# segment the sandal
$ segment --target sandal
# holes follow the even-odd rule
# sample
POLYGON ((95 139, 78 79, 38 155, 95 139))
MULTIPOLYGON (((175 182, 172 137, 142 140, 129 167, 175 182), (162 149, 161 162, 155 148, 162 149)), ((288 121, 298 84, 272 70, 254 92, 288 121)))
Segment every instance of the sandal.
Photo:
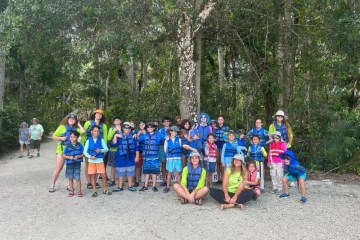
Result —
POLYGON ((51 193, 55 192, 55 190, 54 186, 50 186, 48 191, 51 193))
POLYGON ((195 201, 195 205, 197 205, 201 206, 203 203, 202 199, 196 199, 195 201))
POLYGON ((83 197, 83 194, 80 190, 77 195, 79 197, 83 197))
POLYGON ((98 195, 97 191, 96 193, 95 191, 92 195, 92 197, 97 197, 98 195))
POLYGON ((69 190, 68 198, 69 197, 73 197, 74 195, 74 191, 69 190))
POLYGON ((187 200, 188 199, 183 198, 181 198, 181 204, 186 204, 190 202, 187 200))
POLYGON ((110 191, 106 190, 102 192, 104 193, 102 194, 108 195, 112 195, 112 193, 110 191))
POLYGON ((87 189, 93 189, 92 184, 90 183, 87 184, 87 189))

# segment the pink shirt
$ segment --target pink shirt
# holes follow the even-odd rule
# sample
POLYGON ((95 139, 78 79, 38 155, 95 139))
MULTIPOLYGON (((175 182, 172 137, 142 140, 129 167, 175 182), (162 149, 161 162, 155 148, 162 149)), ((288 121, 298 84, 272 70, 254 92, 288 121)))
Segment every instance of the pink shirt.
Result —
POLYGON ((275 163, 283 163, 283 161, 279 156, 279 154, 284 152, 288 149, 287 148, 285 143, 281 141, 276 143, 275 141, 274 141, 270 143, 269 147, 268 164, 275 163))

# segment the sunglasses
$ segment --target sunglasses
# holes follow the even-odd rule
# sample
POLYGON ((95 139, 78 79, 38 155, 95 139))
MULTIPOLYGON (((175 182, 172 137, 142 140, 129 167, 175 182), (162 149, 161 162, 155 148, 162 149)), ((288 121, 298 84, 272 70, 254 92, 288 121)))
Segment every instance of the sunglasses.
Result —
POLYGON ((275 139, 280 139, 280 137, 272 137, 275 139))

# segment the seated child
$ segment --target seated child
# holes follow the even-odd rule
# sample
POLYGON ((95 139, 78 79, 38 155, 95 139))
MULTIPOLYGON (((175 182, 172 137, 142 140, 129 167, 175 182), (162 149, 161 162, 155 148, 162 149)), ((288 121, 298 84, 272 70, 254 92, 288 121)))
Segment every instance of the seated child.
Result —
POLYGON ((255 192, 257 198, 261 193, 260 190, 260 174, 258 170, 257 171, 256 162, 254 161, 248 161, 247 164, 247 174, 246 181, 244 181, 245 189, 253 189, 254 193, 255 192))
POLYGON ((307 199, 305 196, 306 192, 305 187, 306 173, 306 169, 302 166, 300 164, 292 151, 288 150, 278 156, 284 160, 284 168, 287 173, 285 175, 282 180, 283 184, 283 193, 278 197, 282 198, 286 198, 290 196, 288 190, 289 188, 287 184, 288 181, 293 181, 297 180, 301 190, 301 197, 300 202, 302 203, 306 203, 307 199))

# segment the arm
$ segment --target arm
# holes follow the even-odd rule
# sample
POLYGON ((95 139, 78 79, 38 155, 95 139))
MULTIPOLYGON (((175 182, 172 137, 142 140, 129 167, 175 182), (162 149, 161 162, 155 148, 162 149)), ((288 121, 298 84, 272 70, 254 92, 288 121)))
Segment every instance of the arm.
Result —
POLYGON ((90 158, 91 158, 90 154, 88 154, 89 141, 87 140, 85 144, 83 154, 84 152, 85 157, 90 158))
POLYGON ((52 138, 53 140, 66 141, 67 137, 66 139, 66 136, 61 136, 65 131, 66 133, 66 129, 64 125, 60 125, 56 130, 53 135, 52 138))
MULTIPOLYGON (((166 154, 168 145, 168 140, 165 140, 164 145, 164 151, 166 154)), ((171 139, 170 140, 171 142, 171 139)))
POLYGON ((244 182, 240 183, 234 195, 230 200, 230 204, 231 203, 235 204, 238 197, 243 190, 244 188, 244 183, 242 183, 244 182))
POLYGON ((226 142, 223 146, 221 154, 221 162, 224 167, 225 160, 224 162, 225 156, 226 142))
POLYGON ((226 202, 230 202, 230 195, 229 197, 227 186, 228 188, 228 181, 229 175, 228 177, 228 173, 225 169, 224 174, 222 181, 223 179, 222 188, 222 189, 224 193, 225 199, 226 202))
POLYGON ((84 128, 81 124, 79 120, 77 125, 80 130, 81 135, 82 134, 85 133, 85 129, 84 128))
POLYGON ((106 124, 104 122, 103 127, 103 138, 105 141, 106 142, 108 138, 108 128, 106 124))
POLYGON ((104 152, 108 152, 108 150, 109 150, 105 140, 103 139, 101 139, 102 148, 104 149, 101 149, 101 152, 106 153, 104 152))

